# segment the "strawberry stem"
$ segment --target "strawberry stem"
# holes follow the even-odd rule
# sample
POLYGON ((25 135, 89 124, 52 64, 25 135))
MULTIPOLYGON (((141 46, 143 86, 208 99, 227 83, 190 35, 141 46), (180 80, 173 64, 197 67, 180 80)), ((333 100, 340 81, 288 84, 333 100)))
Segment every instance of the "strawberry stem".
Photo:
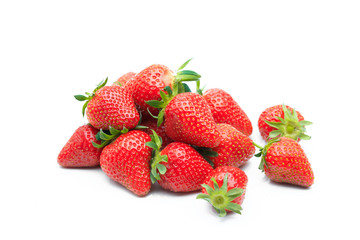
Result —
POLYGON ((260 149, 264 148, 254 142, 251 143, 256 147, 260 149))

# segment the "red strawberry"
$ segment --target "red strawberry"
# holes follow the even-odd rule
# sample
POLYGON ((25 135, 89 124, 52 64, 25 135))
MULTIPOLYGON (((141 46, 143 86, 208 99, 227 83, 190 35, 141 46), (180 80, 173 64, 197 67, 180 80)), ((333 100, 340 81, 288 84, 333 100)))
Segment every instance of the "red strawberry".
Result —
POLYGON ((213 151, 217 152, 218 156, 214 157, 208 157, 214 163, 214 167, 223 166, 230 166, 239 167, 247 161, 253 156, 255 152, 255 148, 253 144, 251 139, 241 132, 232 126, 231 125, 222 123, 217 125, 217 127, 220 133, 221 139, 220 145, 212 149, 213 151))
POLYGON ((165 88, 172 89, 176 84, 176 92, 185 92, 184 86, 180 83, 183 81, 195 81, 199 79, 200 75, 192 71, 188 70, 183 70, 187 65, 191 59, 190 59, 180 66, 175 75, 169 68, 163 65, 155 64, 150 66, 139 73, 136 76, 132 81, 127 84, 129 88, 133 91, 133 97, 138 109, 142 114, 143 117, 147 118, 149 115, 148 111, 153 115, 159 115, 159 110, 155 107, 151 106, 146 103, 149 101, 158 101, 162 99, 161 93, 166 94, 164 90, 165 88))
POLYGON ((197 199, 202 199, 206 200, 213 205, 215 209, 221 217, 225 216, 227 212, 232 211, 241 214, 241 205, 243 202, 245 195, 248 179, 245 173, 240 169, 235 167, 227 166, 220 166, 215 169, 207 176, 202 185, 202 194, 197 195, 197 199))
POLYGON ((147 143, 148 146, 154 149, 154 156, 151 162, 151 176, 153 183, 157 180, 162 188, 175 192, 186 192, 195 191, 201 189, 201 184, 207 175, 212 169, 211 165, 194 149, 188 145, 183 143, 177 142, 169 143, 160 153, 161 143, 157 134, 153 130, 153 135, 151 135, 152 141, 147 143))
POLYGON ((152 150, 144 144, 147 142, 152 140, 149 135, 139 130, 134 130, 119 136, 119 137, 115 140, 104 148, 101 154, 100 161, 101 167, 105 174, 115 181, 121 184, 134 193, 139 196, 144 196, 149 192, 151 187, 150 172, 150 163, 152 150))
POLYGON ((135 80, 130 83, 134 85, 130 87, 134 89, 133 94, 134 101, 142 115, 146 117, 148 115, 147 108, 153 115, 157 115, 159 113, 158 109, 151 107, 145 103, 149 100, 161 100, 160 93, 166 86, 172 87, 174 82, 175 78, 172 71, 167 67, 163 65, 158 64, 154 64, 146 68, 136 75, 134 79, 135 80))
POLYGON ((259 167, 263 172, 264 170, 267 177, 276 182, 281 182, 288 183, 305 187, 308 187, 312 185, 314 181, 314 175, 307 157, 298 142, 292 139, 284 137, 280 137, 282 138, 270 140, 267 145, 263 148, 255 144, 257 147, 261 148, 259 153, 255 156, 260 157, 261 155, 261 162, 259 167))
POLYGON ((100 162, 101 149, 95 148, 91 142, 100 143, 95 137, 98 131, 98 130, 89 125, 83 125, 78 128, 73 134, 66 144, 62 149, 59 155, 57 160, 59 164, 64 167, 70 167, 68 168, 77 167, 91 167, 98 166, 100 162))
POLYGON ((229 94, 223 90, 217 88, 206 90, 203 96, 207 102, 210 108, 215 121, 215 122, 220 123, 226 123, 231 125, 249 137, 251 135, 253 128, 250 120, 244 111, 240 107, 238 103, 232 98, 230 94, 229 94))
POLYGON ((207 103, 203 97, 196 93, 186 92, 177 95, 169 102, 165 109, 165 131, 167 135, 175 141, 178 141, 201 147, 205 147, 214 148, 220 144, 220 135, 215 122, 212 116, 211 111, 207 103))
POLYGON ((258 121, 258 125, 260 133, 264 140, 266 141, 270 139, 283 136, 291 138, 298 141, 301 139, 307 140, 311 138, 311 137, 305 134, 305 126, 313 123, 305 121, 303 116, 299 112, 288 106, 282 105, 277 105, 272 107, 265 109, 261 114, 258 121))
POLYGON ((215 147, 220 144, 219 133, 216 127, 216 124, 212 116, 211 111, 206 101, 201 95, 196 93, 186 92, 185 86, 182 83, 182 81, 197 81, 199 84, 200 75, 190 70, 182 70, 190 60, 189 60, 179 68, 173 85, 173 89, 169 88, 165 88, 166 92, 160 91, 161 101, 157 100, 150 100, 145 102, 150 106, 161 109, 157 117, 158 121, 158 126, 160 126, 165 115, 165 134, 175 141, 183 142, 189 144, 201 147, 215 147))
POLYGON ((97 88, 91 94, 87 93, 88 96, 76 95, 75 98, 80 101, 86 101, 83 108, 83 116, 87 107, 86 113, 89 123, 97 129, 101 129, 108 130, 110 126, 117 129, 123 129, 124 127, 128 129, 132 129, 138 124, 140 116, 136 109, 132 98, 129 92, 125 89, 121 87, 117 86, 105 86, 107 80, 106 78, 105 82, 99 84, 97 88))
POLYGON ((129 72, 125 74, 118 78, 117 81, 114 82, 113 85, 121 86, 125 86, 130 81, 134 78, 135 78, 136 74, 137 73, 131 72, 129 72))
POLYGON ((165 132, 165 128, 164 124, 161 124, 158 128, 157 124, 157 120, 153 118, 149 118, 141 122, 141 126, 149 127, 147 128, 141 129, 141 130, 150 135, 152 134, 152 130, 154 130, 158 136, 160 136, 162 140, 162 148, 166 147, 169 143, 173 142, 173 140, 167 136, 165 132))

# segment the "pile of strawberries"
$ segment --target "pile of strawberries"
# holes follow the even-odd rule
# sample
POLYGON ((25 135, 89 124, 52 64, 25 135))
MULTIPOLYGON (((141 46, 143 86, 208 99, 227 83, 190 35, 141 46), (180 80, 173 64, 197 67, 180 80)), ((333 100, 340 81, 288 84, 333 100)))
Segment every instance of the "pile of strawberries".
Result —
POLYGON ((311 139, 305 133, 305 126, 311 124, 297 111, 288 106, 282 105, 273 106, 262 112, 258 121, 259 131, 267 143, 263 148, 249 138, 253 131, 252 125, 247 115, 227 92, 218 88, 206 90, 200 88, 200 75, 192 70, 183 70, 191 60, 187 60, 175 73, 165 66, 156 64, 148 67, 137 74, 130 72, 122 76, 110 86, 106 86, 108 79, 100 83, 93 92, 74 96, 77 100, 85 102, 82 112, 87 118, 89 123, 78 128, 63 148, 58 156, 58 163, 64 168, 89 167, 100 166, 106 175, 140 197, 148 194, 153 183, 157 182, 165 190, 177 192, 203 191, 196 198, 207 200, 216 209, 220 216, 225 216, 228 211, 240 213, 248 179, 246 173, 239 168, 255 155, 255 146, 261 150, 254 156, 261 157, 260 169, 273 181, 282 182, 308 187, 313 184, 314 176, 309 162, 299 143, 300 139, 311 139), (196 91, 192 93, 186 82, 196 82, 196 91))

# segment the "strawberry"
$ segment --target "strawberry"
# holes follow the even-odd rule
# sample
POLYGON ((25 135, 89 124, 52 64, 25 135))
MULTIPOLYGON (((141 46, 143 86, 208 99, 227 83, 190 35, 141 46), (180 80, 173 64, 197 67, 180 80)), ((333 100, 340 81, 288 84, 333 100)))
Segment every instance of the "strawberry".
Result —
POLYGON ((282 182, 301 186, 305 187, 309 187, 313 184, 314 180, 314 175, 311 166, 305 153, 301 147, 298 142, 290 138, 282 137, 278 139, 271 139, 264 148, 262 148, 256 144, 253 144, 259 148, 260 148, 260 152, 254 156, 261 157, 261 162, 259 168, 260 170, 265 171, 266 176, 273 181, 282 183, 282 182))
POLYGON ((197 196, 197 199, 203 199, 209 202, 215 209, 219 214, 220 217, 226 216, 227 212, 233 211, 241 215, 241 205, 243 202, 245 195, 248 179, 244 171, 238 168, 230 166, 221 166, 216 168, 206 177, 202 186, 202 193, 197 196))
MULTIPOLYGON (((152 140, 149 135, 139 130, 133 130, 119 136, 108 145, 104 147, 100 157, 100 166, 107 176, 124 186, 138 196, 144 196, 149 192, 151 187, 150 172, 150 163, 152 150, 144 144, 147 142, 152 140)), ((119 131, 112 128, 111 131, 119 131)))
POLYGON ((231 125, 246 135, 250 136, 253 130, 253 128, 250 120, 246 114, 241 108, 237 102, 232 98, 232 96, 223 90, 217 88, 206 90, 203 96, 207 102, 211 110, 213 116, 216 123, 226 123, 231 125))
POLYGON ((113 85, 120 86, 124 88, 130 93, 131 97, 133 96, 133 92, 135 91, 135 86, 136 78, 135 80, 136 73, 132 72, 129 72, 120 77, 117 81, 113 83, 113 85))
POLYGON ((124 86, 126 86, 128 82, 130 82, 134 77, 135 79, 136 73, 132 72, 129 72, 125 74, 118 78, 117 81, 114 82, 113 85, 124 86))
POLYGON ((150 135, 152 134, 152 130, 154 130, 159 137, 161 137, 162 142, 162 146, 160 147, 162 148, 166 147, 169 143, 173 142, 173 140, 167 136, 165 132, 165 128, 164 124, 162 124, 159 126, 157 126, 157 120, 153 118, 149 118, 141 122, 141 126, 148 127, 141 130, 150 135))
MULTIPOLYGON (((159 110, 157 108, 150 106, 145 102, 155 100, 161 100, 160 92, 165 93, 164 88, 173 88, 174 84, 177 84, 181 81, 191 81, 196 80, 201 76, 196 73, 192 71, 186 70, 181 70, 190 62, 191 58, 178 69, 176 75, 167 67, 163 65, 157 64, 152 65, 146 68, 136 75, 133 81, 132 80, 128 87, 133 90, 133 97, 139 111, 145 118, 149 116, 148 110, 151 115, 155 115, 159 114, 159 110)), ((183 87, 180 86, 181 90, 184 91, 183 87)))
POLYGON ((134 91, 133 92, 133 97, 136 104, 138 108, 142 115, 146 117, 148 115, 147 108, 153 114, 158 114, 158 110, 155 108, 153 108, 146 104, 145 101, 152 100, 160 100, 160 91, 164 89, 167 86, 172 87, 174 80, 174 76, 172 71, 167 67, 163 65, 158 64, 154 64, 146 68, 136 75, 135 80, 132 82, 134 91))
POLYGON ((97 129, 101 129, 108 130, 110 126, 116 129, 122 129, 124 128, 131 129, 135 127, 139 121, 140 116, 136 109, 132 98, 129 92, 125 89, 121 87, 117 86, 105 86, 107 82, 107 78, 103 83, 102 81, 92 93, 87 93, 86 92, 87 96, 81 95, 75 95, 75 98, 80 101, 86 101, 83 107, 83 116, 87 107, 86 113, 89 123, 97 129))
POLYGON ((297 111, 290 107, 284 105, 278 105, 265 109, 261 114, 258 120, 258 124, 259 130, 261 135, 265 141, 278 137, 288 137, 298 141, 301 139, 305 140, 309 140, 311 137, 305 134, 306 131, 305 126, 307 125, 311 125, 312 123, 308 121, 305 121, 303 116, 297 111))
MULTIPOLYGON (((179 72, 178 72, 172 89, 168 87, 165 88, 166 92, 160 91, 161 101, 157 100, 150 100, 145 102, 152 107, 161 109, 158 116, 152 116, 158 119, 158 125, 159 127, 162 123, 165 116, 165 134, 175 141, 182 142, 201 147, 208 147, 210 148, 218 146, 220 142, 218 130, 210 109, 206 101, 200 94, 188 92, 185 92, 185 88, 181 81, 195 81, 199 82, 200 75, 190 70, 184 70, 179 72)), ((190 60, 189 60, 178 69, 181 70, 190 60)))
POLYGON ((165 134, 175 141, 178 141, 201 147, 205 147, 214 148, 220 144, 220 135, 215 122, 212 116, 211 111, 207 103, 203 97, 197 93, 185 92, 177 95, 169 102, 165 109, 165 134))
POLYGON ((227 165, 225 166, 230 166, 239 167, 249 160, 253 156, 255 152, 255 148, 250 138, 232 126, 228 124, 223 123, 221 124, 217 124, 217 129, 219 130, 221 142, 220 142, 219 146, 211 149, 219 155, 215 157, 208 157, 214 163, 214 167, 222 166, 227 165))
POLYGON ((100 162, 101 149, 95 148, 92 144, 92 142, 99 143, 95 136, 97 135, 98 130, 88 124, 81 126, 76 130, 68 141, 62 149, 58 156, 57 160, 59 164, 63 167, 69 168, 76 167, 91 167, 98 166, 100 162))
POLYGON ((177 142, 169 143, 160 153, 161 143, 159 136, 153 130, 152 141, 146 145, 154 149, 154 156, 151 162, 151 176, 153 183, 157 180, 162 188, 175 192, 186 192, 195 191, 201 189, 201 184, 204 180, 207 174, 213 169, 209 163, 194 149, 185 143, 177 142))

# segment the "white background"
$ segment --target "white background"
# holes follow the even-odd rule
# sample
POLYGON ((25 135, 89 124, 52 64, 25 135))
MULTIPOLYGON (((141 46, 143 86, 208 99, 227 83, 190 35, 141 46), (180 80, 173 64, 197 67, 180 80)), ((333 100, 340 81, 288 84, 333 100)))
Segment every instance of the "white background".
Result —
POLYGON ((360 5, 358 1, 148 1, 0 1, 0 40, 1 120, 0 213, 0 239, 128 239, 135 236, 150 239, 182 239, 187 238, 232 239, 317 239, 328 237, 347 239, 358 237, 359 209, 359 132, 360 22, 360 5), (249 179, 242 215, 230 214, 225 218, 219 218, 207 202, 195 199, 197 193, 183 194, 168 193, 155 184, 148 196, 140 198, 109 179, 100 169, 64 169, 58 166, 56 157, 75 129, 87 121, 81 114, 82 103, 76 101, 73 96, 93 89, 97 83, 108 76, 111 82, 128 71, 138 72, 154 63, 165 64, 174 70, 190 57, 194 58, 188 68, 199 72, 207 88, 218 87, 230 93, 251 119, 254 129, 251 139, 264 146, 257 128, 257 118, 265 108, 284 103, 295 108, 314 124, 308 127, 308 134, 312 136, 311 140, 301 142, 315 173, 315 184, 308 189, 272 183, 257 168, 260 160, 254 157, 243 168, 249 179))

